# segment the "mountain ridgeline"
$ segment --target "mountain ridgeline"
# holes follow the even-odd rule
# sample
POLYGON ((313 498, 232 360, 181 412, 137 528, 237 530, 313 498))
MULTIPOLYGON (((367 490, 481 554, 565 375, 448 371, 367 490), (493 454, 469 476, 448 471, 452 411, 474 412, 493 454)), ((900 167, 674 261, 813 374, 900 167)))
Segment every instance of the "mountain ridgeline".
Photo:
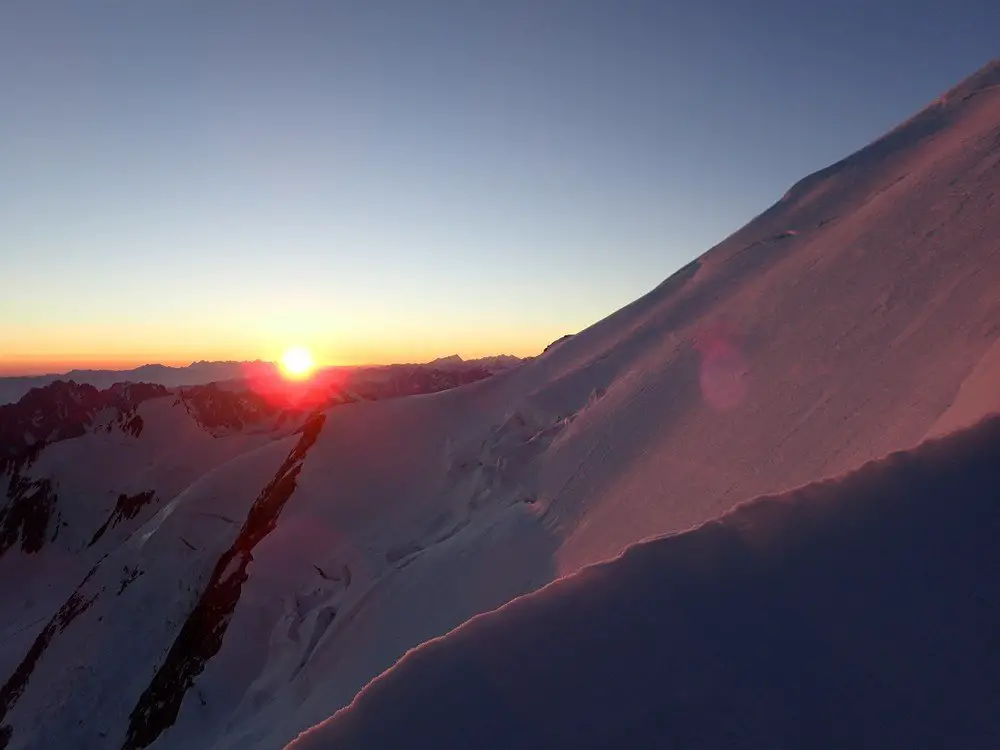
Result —
POLYGON ((550 748, 669 747, 736 750, 761 748, 930 747, 992 748, 1000 744, 1000 544, 1000 416, 976 426, 871 463, 852 473, 751 502, 695 530, 631 546, 619 558, 587 568, 417 648, 363 690, 349 706, 290 745, 288 750, 378 750, 403 747, 546 750, 550 748))
POLYGON ((797 183, 775 205, 631 304, 520 365, 495 369, 446 359, 430 367, 377 368, 356 377, 335 371, 295 390, 241 377, 190 387, 119 386, 118 397, 63 381, 0 410, 0 540, 0 746, 248 750, 282 747, 316 724, 298 747, 834 747, 996 748, 998 596, 995 420, 976 425, 1000 405, 1000 62, 994 62, 865 149, 797 183))

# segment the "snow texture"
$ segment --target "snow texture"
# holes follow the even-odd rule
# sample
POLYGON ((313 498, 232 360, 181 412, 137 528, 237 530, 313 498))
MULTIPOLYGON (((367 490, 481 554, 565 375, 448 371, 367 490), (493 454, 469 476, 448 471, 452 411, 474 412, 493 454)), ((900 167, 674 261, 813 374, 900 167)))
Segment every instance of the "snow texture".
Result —
POLYGON ((632 546, 619 559, 590 567, 414 649, 330 720, 301 736, 287 750, 502 749, 697 747, 702 748, 957 748, 986 750, 1000 746, 1000 574, 1000 417, 979 426, 867 465, 855 473, 752 502, 693 531, 632 546))
MULTIPOLYGON (((550 615, 585 652, 553 649, 547 662, 527 624, 524 650, 492 633, 508 652, 575 676, 593 664, 618 680, 592 686, 609 708, 603 717, 590 702, 573 720, 599 737, 616 716, 647 729, 612 693, 627 678, 691 712, 690 731, 712 743, 698 717, 713 716, 718 729, 760 738, 767 705, 703 704, 698 696, 748 696, 752 691, 721 693, 728 678, 762 684, 761 697, 802 693, 803 721, 824 721, 830 736, 841 737, 836 711, 865 711, 849 687, 886 713, 871 737, 903 738, 906 705, 928 746, 947 736, 970 747, 997 734, 982 716, 997 692, 962 647, 984 646, 983 626, 995 634, 995 562, 974 534, 995 534, 994 520, 971 494, 948 490, 898 513, 892 503, 817 518, 826 490, 813 488, 781 512, 742 510, 724 523, 704 526, 741 503, 855 469, 866 462, 977 421, 996 406, 1000 329, 1000 63, 993 63, 868 148, 798 183, 774 206, 632 304, 520 365, 448 391, 371 402, 352 394, 323 410, 325 419, 299 455, 307 413, 284 419, 245 402, 236 419, 216 419, 222 391, 197 399, 168 395, 143 401, 127 418, 110 409, 64 436, 26 413, 15 424, 16 462, 0 452, 0 496, 12 540, 0 560, 0 747, 268 749, 281 746, 342 708, 408 651, 472 619, 653 536, 699 530, 639 548, 538 598, 578 596, 578 618, 550 615), (618 674, 600 654, 619 648, 617 624, 648 644, 647 611, 667 640, 688 639, 686 661, 652 662, 647 671, 625 651, 618 674), (635 570, 619 601, 596 582, 635 570), (790 657, 751 677, 758 655, 779 649, 790 657), (905 620, 879 608, 895 581, 905 620), (51 508, 44 521, 24 512, 34 492, 51 508), (753 539, 796 565, 769 567, 753 539), (967 524, 975 528, 963 543, 981 566, 975 576, 958 546, 967 524), (867 610, 892 633, 857 631, 867 610), (672 620, 657 607, 668 599, 688 619, 672 620), (661 554, 692 569, 640 563, 661 554), (851 565, 855 552, 872 563, 861 577, 851 565), (930 674, 963 678, 942 686, 925 684, 930 674), (801 638, 779 618, 779 607, 803 628, 801 638), (626 598, 640 589, 650 597, 647 609, 626 598), (923 656, 906 667, 894 654, 914 655, 923 643, 923 656), (743 518, 753 519, 753 535, 738 537, 743 518), (178 661, 180 638, 197 660, 178 661), (692 544, 706 552, 689 558, 676 551, 692 544), (808 701, 829 696, 829 714, 808 701), (900 554, 916 577, 902 579, 900 554), (941 535, 926 537, 931 516, 941 535)), ((415 659, 441 665, 443 701, 467 683, 470 715, 454 725, 475 733, 474 716, 505 737, 471 678, 456 677, 436 645, 415 659)), ((457 384, 439 374, 388 368, 378 373, 394 396, 457 384)), ((551 731, 560 731, 561 698, 515 682, 498 686, 552 705, 551 731)), ((408 665, 364 695, 412 695, 408 665)), ((536 726, 537 706, 507 703, 510 732, 536 726)), ((359 701, 336 730, 376 738, 359 701)), ((526 664, 500 674, 552 686, 526 664)), ((67 420, 80 410, 73 390, 56 406, 67 420)), ((383 703, 389 730, 410 725, 383 703)), ((496 617, 543 607, 531 598, 496 617)), ((423 707, 438 688, 421 678, 423 707)))

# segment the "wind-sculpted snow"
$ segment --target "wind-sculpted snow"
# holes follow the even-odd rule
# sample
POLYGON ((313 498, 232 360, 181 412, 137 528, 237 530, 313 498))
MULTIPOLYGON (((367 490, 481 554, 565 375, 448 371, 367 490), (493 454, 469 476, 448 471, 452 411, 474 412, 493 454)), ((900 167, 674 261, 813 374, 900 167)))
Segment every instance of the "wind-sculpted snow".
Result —
POLYGON ((416 649, 362 691, 352 704, 290 746, 290 750, 554 748, 844 748, 849 747, 987 750, 1000 746, 1000 463, 1000 418, 868 465, 854 473, 753 502, 695 530, 629 547, 619 559, 592 567, 468 623, 444 637, 416 649))
MULTIPOLYGON (((44 444, 36 441, 33 414, 18 412, 16 429, 3 434, 19 444, 16 470, 27 483, 48 482, 55 506, 44 526, 29 502, 3 532, 12 542, 0 560, 0 670, 12 673, 87 570, 105 558, 80 595, 95 602, 52 640, 6 720, 12 750, 48 746, 111 749, 152 740, 159 750, 205 746, 223 750, 276 748, 349 703, 362 687, 418 645, 587 565, 611 558, 641 539, 700 527, 745 501, 849 471, 872 459, 917 445, 925 436, 967 426, 995 408, 1000 339, 1000 106, 996 62, 863 151, 797 184, 773 207, 624 309, 550 347, 543 355, 481 380, 476 365, 447 358, 437 366, 331 369, 294 388, 279 378, 242 379, 144 400, 126 420, 111 406, 95 413, 83 429, 73 428, 75 407, 68 402, 44 444), (314 408, 327 417, 275 528, 254 544, 252 560, 231 552, 250 507, 300 438, 295 433, 314 408), (201 601, 197 622, 210 624, 203 639, 185 625, 201 601)), ((686 677, 694 696, 717 668, 705 652, 704 668, 686 677)), ((733 520, 690 537, 734 536, 733 520)), ((853 639, 854 614, 830 611, 853 639)), ((6 461, 0 490, 13 488, 10 456, 0 447, 6 461)), ((869 544, 870 528, 860 523, 859 550, 869 544)), ((911 562, 920 571, 940 549, 911 562)), ((607 647, 594 642, 578 661, 607 647)), ((720 720, 739 709, 723 704, 720 720)))
POLYGON ((415 646, 508 599, 616 554, 639 539, 701 525, 744 501, 850 470, 868 460, 918 444, 963 391, 960 427, 992 408, 965 381, 993 382, 984 358, 1000 338, 1000 211, 1000 91, 977 88, 978 75, 966 87, 982 92, 932 105, 933 129, 919 117, 877 148, 817 176, 639 300, 509 372, 439 395, 338 409, 303 474, 292 517, 263 546, 249 586, 269 616, 262 626, 249 609, 233 614, 252 646, 227 643, 202 678, 206 694, 227 697, 204 707, 188 701, 168 739, 181 745, 211 727, 212 747, 274 747, 346 704, 363 684, 415 646), (349 564, 355 579, 348 593, 321 581, 314 568, 349 564), (321 629, 326 605, 338 611, 333 624, 321 629), (257 667, 243 671, 249 653, 264 653, 257 667))

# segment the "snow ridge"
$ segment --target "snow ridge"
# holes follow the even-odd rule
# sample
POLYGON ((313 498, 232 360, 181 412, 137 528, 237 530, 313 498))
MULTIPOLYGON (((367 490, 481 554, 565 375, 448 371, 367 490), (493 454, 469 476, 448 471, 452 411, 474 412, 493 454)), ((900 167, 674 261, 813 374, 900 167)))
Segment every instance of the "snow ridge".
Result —
POLYGON ((985 750, 1000 745, 1000 650, 995 647, 1000 618, 1000 519, 1000 417, 972 428, 868 464, 854 473, 753 502, 690 532, 636 544, 615 560, 593 566, 468 623, 416 649, 362 691, 350 705, 288 746, 290 750, 376 750, 402 747, 465 748, 643 747, 760 748, 922 747, 985 750))
POLYGON ((219 651, 230 617, 238 602, 254 547, 274 529, 282 510, 296 488, 296 481, 306 456, 318 437, 325 419, 325 414, 316 414, 308 420, 301 430, 302 436, 253 505, 235 541, 219 560, 209 582, 194 609, 185 622, 160 668, 132 711, 123 750, 134 750, 148 746, 175 721, 185 694, 207 662, 219 651))

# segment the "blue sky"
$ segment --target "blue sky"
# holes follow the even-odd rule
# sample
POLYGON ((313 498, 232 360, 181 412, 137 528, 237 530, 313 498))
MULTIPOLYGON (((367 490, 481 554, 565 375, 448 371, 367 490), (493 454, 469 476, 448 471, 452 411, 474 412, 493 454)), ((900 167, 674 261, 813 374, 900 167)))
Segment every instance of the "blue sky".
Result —
POLYGON ((422 359, 444 354, 532 353, 557 336, 585 327, 638 296, 770 205, 795 181, 865 145, 999 53, 1000 5, 986 2, 842 1, 821 9, 803 2, 614 2, 610 0, 181 2, 91 3, 9 0, 0 7, 0 272, 6 281, 0 303, 0 371, 36 371, 64 365, 278 356, 287 345, 302 344, 329 363, 422 359))

